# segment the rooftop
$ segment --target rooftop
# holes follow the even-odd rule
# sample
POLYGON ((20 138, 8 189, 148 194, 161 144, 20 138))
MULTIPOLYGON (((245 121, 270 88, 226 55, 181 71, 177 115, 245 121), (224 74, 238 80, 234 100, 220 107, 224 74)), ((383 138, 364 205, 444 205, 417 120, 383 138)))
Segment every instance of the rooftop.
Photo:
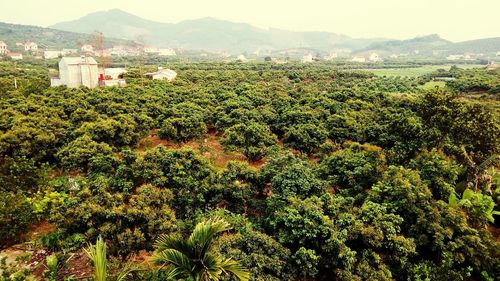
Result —
POLYGON ((94 58, 90 57, 63 57, 61 60, 61 62, 65 61, 64 62, 69 65, 82 64, 98 65, 94 58))

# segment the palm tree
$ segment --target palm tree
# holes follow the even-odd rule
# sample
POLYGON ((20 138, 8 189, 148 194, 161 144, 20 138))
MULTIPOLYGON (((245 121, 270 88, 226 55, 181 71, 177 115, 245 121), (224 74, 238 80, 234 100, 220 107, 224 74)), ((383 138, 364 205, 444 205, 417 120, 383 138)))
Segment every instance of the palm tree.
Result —
POLYGON ((83 249, 93 264, 94 270, 93 281, 103 281, 110 280, 121 281, 125 279, 132 270, 132 263, 128 262, 123 266, 115 276, 109 276, 107 269, 108 262, 107 261, 107 245, 100 235, 97 240, 95 245, 90 244, 87 248, 83 249))
POLYGON ((225 258, 221 255, 212 251, 211 246, 216 235, 230 229, 229 223, 219 218, 215 218, 197 224, 195 228, 187 240, 181 239, 168 235, 161 235, 157 240, 155 244, 156 249, 153 258, 153 262, 166 268, 173 272, 179 277, 188 277, 195 281, 206 281, 213 280, 218 281, 221 275, 231 273, 235 275, 241 281, 249 281, 249 272, 236 261, 229 258, 225 258))

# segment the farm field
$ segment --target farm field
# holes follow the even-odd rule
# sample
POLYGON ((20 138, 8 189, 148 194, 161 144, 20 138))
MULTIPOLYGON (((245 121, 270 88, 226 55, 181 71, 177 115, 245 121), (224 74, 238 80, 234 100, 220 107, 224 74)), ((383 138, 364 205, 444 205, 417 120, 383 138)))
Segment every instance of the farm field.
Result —
MULTIPOLYGON (((431 73, 439 69, 449 70, 452 65, 428 65, 419 67, 411 68, 395 68, 373 69, 368 70, 378 76, 397 76, 416 77, 431 73)), ((484 65, 472 64, 465 64, 457 66, 464 69, 477 68, 484 68, 484 65)))

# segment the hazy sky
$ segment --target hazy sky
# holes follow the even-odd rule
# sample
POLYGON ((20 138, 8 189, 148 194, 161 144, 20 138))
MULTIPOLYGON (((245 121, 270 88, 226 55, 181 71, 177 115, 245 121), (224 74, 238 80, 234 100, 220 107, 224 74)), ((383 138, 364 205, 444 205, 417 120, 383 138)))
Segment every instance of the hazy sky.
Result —
POLYGON ((248 23, 263 28, 271 27, 299 31, 328 31, 340 33, 355 37, 382 37, 404 39, 426 34, 437 33, 446 39, 456 41, 500 36, 500 0, 301 0, 137 0, 0 0, 0 21, 5 22, 46 26, 62 21, 73 20, 95 11, 117 8, 151 20, 174 23, 179 21, 209 16, 225 20, 248 23))

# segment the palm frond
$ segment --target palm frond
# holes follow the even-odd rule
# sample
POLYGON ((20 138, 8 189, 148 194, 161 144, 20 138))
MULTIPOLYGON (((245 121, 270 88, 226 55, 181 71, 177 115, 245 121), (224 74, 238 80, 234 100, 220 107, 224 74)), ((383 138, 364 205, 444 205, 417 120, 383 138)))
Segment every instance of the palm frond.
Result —
POLYGON ((195 255, 199 258, 201 258, 211 245, 211 242, 215 235, 222 232, 229 230, 231 228, 229 223, 219 217, 215 217, 206 221, 198 223, 190 236, 188 240, 192 245, 196 245, 196 251, 195 255))
POLYGON ((155 242, 154 246, 157 251, 163 251, 169 249, 175 249, 189 257, 192 257, 194 251, 194 247, 190 242, 176 237, 171 235, 160 235, 155 242))
POLYGON ((128 261, 130 262, 126 262, 122 268, 121 268, 116 276, 116 281, 123 281, 131 272, 135 270, 135 269, 132 262, 128 261))
POLYGON ((172 265, 179 269, 179 270, 183 270, 189 272, 192 270, 193 266, 191 259, 181 252, 175 249, 167 249, 160 252, 157 252, 153 255, 152 260, 155 264, 161 265, 165 265, 169 266, 172 265))
POLYGON ((94 280, 99 281, 106 281, 107 275, 107 259, 106 255, 107 249, 106 245, 103 239, 99 236, 97 240, 95 245, 90 245, 86 248, 84 250, 89 258, 93 262, 94 270, 94 280))
POLYGON ((227 273, 229 272, 233 274, 241 281, 248 281, 250 277, 250 274, 248 270, 238 262, 234 260, 229 258, 222 261, 221 262, 219 266, 220 266, 221 270, 227 273))

